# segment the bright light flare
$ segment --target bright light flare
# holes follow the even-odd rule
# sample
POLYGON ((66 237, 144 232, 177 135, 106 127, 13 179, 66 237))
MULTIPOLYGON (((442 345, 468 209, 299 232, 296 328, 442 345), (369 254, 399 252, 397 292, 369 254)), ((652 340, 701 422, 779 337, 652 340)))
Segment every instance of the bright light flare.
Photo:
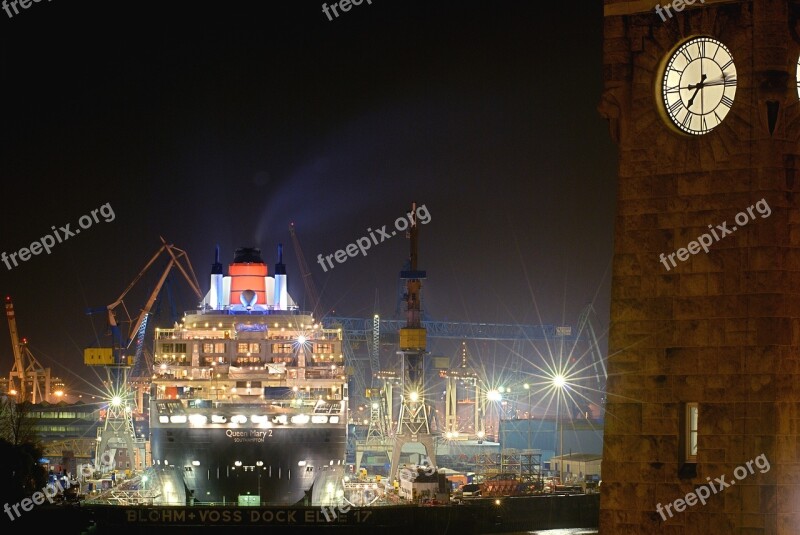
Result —
POLYGON ((417 402, 419 399, 419 393, 415 391, 412 391, 409 395, 409 399, 413 402, 417 402))
POLYGON ((312 340, 315 336, 314 331, 309 324, 308 328, 301 326, 301 331, 297 335, 293 342, 293 346, 296 351, 305 351, 303 352, 311 351, 313 347, 312 340))
POLYGON ((119 407, 122 403, 122 398, 119 396, 113 396, 111 400, 111 404, 115 407, 119 407))
POLYGON ((531 338, 528 344, 513 347, 503 359, 489 359, 490 367, 480 364, 476 370, 481 391, 478 395, 486 405, 486 429, 489 436, 495 433, 500 420, 527 415, 529 419, 534 414, 545 417, 593 419, 602 416, 606 395, 605 388, 607 377, 606 363, 607 357, 602 353, 593 331, 595 322, 590 320, 592 308, 588 305, 582 313, 577 334, 556 330, 555 336, 545 332, 543 338, 531 338))

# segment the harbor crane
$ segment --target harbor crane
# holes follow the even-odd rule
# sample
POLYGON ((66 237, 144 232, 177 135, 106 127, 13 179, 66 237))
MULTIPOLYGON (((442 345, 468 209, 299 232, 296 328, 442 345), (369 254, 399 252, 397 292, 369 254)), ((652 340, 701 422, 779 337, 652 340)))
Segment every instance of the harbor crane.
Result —
POLYGON ((28 401, 35 404, 49 399, 51 386, 51 375, 50 368, 44 368, 33 355, 27 345, 27 341, 24 337, 21 341, 18 336, 14 307, 11 297, 7 295, 5 305, 14 359, 14 363, 9 376, 9 394, 16 395, 16 401, 20 403, 28 401))
MULTIPOLYGON (((431 431, 425 375, 424 370, 427 351, 427 333, 421 321, 422 312, 420 295, 422 282, 426 277, 426 271, 418 269, 418 224, 412 224, 409 230, 410 246, 410 269, 401 271, 400 276, 406 283, 406 324, 399 330, 399 349, 397 353, 400 357, 401 400, 394 440, 391 461, 390 476, 394 477, 398 474, 400 457, 404 446, 408 443, 418 443, 422 445, 431 465, 436 466, 436 454, 434 448, 434 436, 431 431)), ((411 213, 416 213, 416 204, 412 204, 411 213)))
POLYGON ((84 352, 84 364, 91 366, 101 366, 107 371, 110 397, 103 424, 98 430, 95 466, 102 469, 112 465, 117 449, 126 449, 130 467, 140 469, 144 468, 145 454, 144 439, 136 437, 133 422, 133 413, 143 408, 143 383, 138 385, 135 401, 128 385, 128 372, 142 357, 148 317, 163 285, 173 267, 177 267, 188 283, 198 300, 203 300, 197 279, 186 252, 166 242, 162 237, 162 245, 136 277, 116 300, 105 307, 87 310, 87 314, 106 312, 112 340, 111 347, 87 348, 84 352), (168 262, 156 285, 138 316, 132 319, 124 303, 125 297, 164 252, 168 255, 168 262), (124 334, 117 316, 118 309, 126 314, 125 322, 131 326, 124 334), (133 355, 129 354, 131 345, 135 341, 133 355))
POLYGON ((202 296, 197 279, 186 252, 166 242, 162 237, 162 245, 136 277, 114 302, 98 309, 89 309, 87 313, 107 312, 108 321, 113 341, 113 364, 124 367, 127 363, 125 353, 136 336, 137 342, 146 326, 147 320, 151 310, 166 279, 173 267, 177 267, 184 276, 198 299, 202 301, 202 296), (154 289, 135 321, 131 317, 124 303, 125 297, 156 261, 164 251, 168 254, 170 259, 154 289), (125 339, 117 320, 117 308, 124 311, 127 317, 126 322, 132 324, 125 339), (181 259, 185 259, 186 267, 181 263, 181 259))

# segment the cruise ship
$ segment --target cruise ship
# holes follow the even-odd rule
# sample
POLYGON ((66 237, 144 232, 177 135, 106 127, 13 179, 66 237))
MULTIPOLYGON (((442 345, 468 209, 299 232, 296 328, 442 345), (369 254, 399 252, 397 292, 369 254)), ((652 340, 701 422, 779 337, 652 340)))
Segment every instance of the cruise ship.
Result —
POLYGON ((150 393, 151 484, 162 489, 156 501, 163 504, 316 505, 334 503, 341 492, 346 445, 348 396, 340 330, 323 329, 310 313, 302 312, 288 293, 286 273, 280 245, 277 264, 271 275, 257 248, 238 248, 225 276, 217 251, 210 278, 210 288, 197 311, 188 312, 174 328, 156 330, 153 378, 150 393))

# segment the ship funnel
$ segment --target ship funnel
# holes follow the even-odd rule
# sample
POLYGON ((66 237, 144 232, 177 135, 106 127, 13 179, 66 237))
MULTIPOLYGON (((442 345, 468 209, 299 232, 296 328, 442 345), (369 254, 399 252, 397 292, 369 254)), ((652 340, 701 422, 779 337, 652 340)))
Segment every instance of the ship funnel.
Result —
POLYGON ((278 243, 278 262, 275 266, 275 275, 286 275, 285 266, 282 261, 282 257, 283 245, 278 243))
POLYGON ((223 283, 224 273, 222 264, 219 261, 220 248, 217 243, 215 250, 215 260, 211 267, 209 300, 208 305, 215 310, 220 310, 224 304, 223 283))
POLYGON ((217 274, 222 275, 224 274, 222 265, 220 262, 220 248, 217 243, 215 250, 215 259, 212 265, 212 269, 211 274, 216 276, 217 274))
POLYGON ((237 300, 247 309, 247 307, 257 308, 257 305, 264 306, 268 305, 266 294, 266 278, 268 274, 267 265, 262 261, 260 249, 256 248, 245 247, 236 249, 233 263, 229 265, 228 270, 230 283, 229 290, 230 306, 238 306, 237 300), (255 300, 246 297, 246 303, 242 301, 242 293, 250 290, 256 294, 255 300))
POLYGON ((288 293, 286 277, 286 271, 285 266, 282 262, 282 255, 283 245, 278 243, 278 262, 275 266, 275 280, 274 303, 275 309, 282 310, 286 310, 288 307, 288 293))

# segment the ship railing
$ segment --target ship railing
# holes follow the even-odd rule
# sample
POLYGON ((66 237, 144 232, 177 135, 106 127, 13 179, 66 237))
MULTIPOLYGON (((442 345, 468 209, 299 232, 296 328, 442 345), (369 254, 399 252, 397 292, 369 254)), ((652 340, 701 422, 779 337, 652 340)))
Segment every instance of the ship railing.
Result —
POLYGON ((340 340, 342 339, 342 333, 341 329, 326 329, 321 329, 321 333, 325 336, 325 339, 340 340))
POLYGON ((159 339, 173 339, 175 335, 176 329, 158 329, 156 333, 156 338, 159 339))
MULTIPOLYGON (((185 333, 179 329, 167 329, 159 328, 156 334, 156 340, 189 340, 197 338, 212 340, 238 339, 234 336, 230 336, 226 337, 222 332, 218 332, 218 336, 193 336, 189 333, 185 333)), ((328 340, 342 340, 342 335, 341 330, 337 329, 327 329, 323 328, 313 332, 309 341, 328 340)))
POLYGON ((182 361, 170 358, 159 357, 154 360, 154 366, 160 366, 162 363, 168 366, 172 366, 191 367, 192 365, 191 360, 184 360, 182 361))
POLYGON ((306 367, 305 378, 308 379, 335 379, 339 377, 343 374, 342 370, 337 367, 336 371, 326 367, 318 366, 320 367, 306 367))
MULTIPOLYGON (((260 309, 264 305, 258 305, 259 309, 253 310, 232 309, 229 305, 219 309, 214 309, 210 307, 194 309, 185 311, 184 315, 222 314, 227 315, 243 316, 252 315, 306 315, 311 316, 314 314, 310 311, 300 310, 299 306, 295 305, 289 305, 287 309, 276 309, 272 304, 260 309)), ((233 305, 237 307, 241 305, 233 305)))
POLYGON ((341 413, 341 406, 337 405, 330 405, 332 406, 316 408, 314 410, 314 414, 337 414, 341 413))

